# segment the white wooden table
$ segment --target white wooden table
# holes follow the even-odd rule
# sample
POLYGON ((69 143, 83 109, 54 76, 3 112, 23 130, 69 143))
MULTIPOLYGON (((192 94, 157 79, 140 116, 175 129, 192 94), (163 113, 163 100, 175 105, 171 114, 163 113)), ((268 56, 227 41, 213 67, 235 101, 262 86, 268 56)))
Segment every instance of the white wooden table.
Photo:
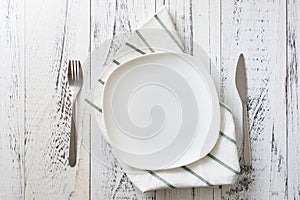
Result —
MULTIPOLYGON (((0 199, 142 199, 203 200, 218 199, 300 199, 300 106, 298 72, 300 36, 300 1, 284 0, 271 1, 263 0, 79 0, 65 0, 37 1, 1 0, 0 5, 0 90, 1 94, 0 107, 0 199), (90 131, 89 147, 95 156, 91 156, 87 150, 81 146, 78 153, 79 161, 75 168, 68 167, 68 162, 70 95, 66 87, 66 79, 64 75, 68 59, 77 58, 84 61, 104 41, 115 34, 128 33, 137 28, 163 5, 167 7, 188 51, 197 55, 197 47, 193 46, 192 41, 196 42, 207 51, 220 70, 222 99, 233 108, 237 101, 232 95, 235 64, 239 53, 245 52, 248 76, 249 96, 248 106, 253 164, 252 168, 243 167, 236 185, 222 187, 164 190, 142 194, 131 184, 126 175, 119 171, 119 166, 111 154, 110 147, 93 132, 95 123, 89 115, 78 119, 81 127, 90 131), (111 167, 107 168, 94 158, 101 155, 111 167)), ((237 119, 237 129, 240 129, 240 123, 237 119)), ((94 79, 88 79, 87 83, 92 83, 94 79)), ((87 63, 89 69, 94 63, 87 63)), ((239 134, 238 140, 242 142, 239 134)))

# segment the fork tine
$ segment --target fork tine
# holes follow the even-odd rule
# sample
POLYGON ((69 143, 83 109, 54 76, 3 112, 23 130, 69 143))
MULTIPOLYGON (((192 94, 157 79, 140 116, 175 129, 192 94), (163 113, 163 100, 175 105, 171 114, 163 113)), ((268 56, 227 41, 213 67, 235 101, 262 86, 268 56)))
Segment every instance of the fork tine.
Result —
POLYGON ((80 63, 77 59, 76 63, 77 61, 76 70, 77 74, 76 72, 77 75, 77 80, 79 80, 79 72, 80 74, 79 67, 80 63))
POLYGON ((78 60, 79 64, 79 78, 82 78, 83 74, 82 67, 81 66, 81 62, 79 61, 78 60))
POLYGON ((76 78, 76 60, 73 60, 73 64, 74 62, 73 67, 73 75, 74 75, 73 79, 75 82, 76 78))
POLYGON ((72 72, 71 69, 71 60, 69 60, 68 65, 68 76, 70 73, 70 76, 72 72))
POLYGON ((79 80, 82 76, 82 72, 81 63, 78 59, 78 67, 79 73, 78 71, 79 80))
POLYGON ((73 79, 73 60, 71 60, 71 69, 72 81, 73 79))
POLYGON ((75 75, 74 80, 77 80, 77 60, 74 60, 75 63, 74 68, 74 77, 75 75))
POLYGON ((76 61, 72 60, 72 80, 76 79, 75 78, 75 69, 74 71, 75 67, 74 69, 75 62, 76 61))
POLYGON ((77 61, 73 60, 74 64, 73 65, 73 76, 74 74, 73 80, 76 80, 76 62, 77 61))
POLYGON ((75 62, 75 80, 78 80, 78 63, 76 59, 75 62))

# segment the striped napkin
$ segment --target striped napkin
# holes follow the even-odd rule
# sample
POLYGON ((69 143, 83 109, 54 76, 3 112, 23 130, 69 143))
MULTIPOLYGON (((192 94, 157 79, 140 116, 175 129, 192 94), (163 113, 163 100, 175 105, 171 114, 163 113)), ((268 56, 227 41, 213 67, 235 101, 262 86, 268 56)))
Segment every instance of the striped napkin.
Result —
MULTIPOLYGON (((215 146, 207 156, 191 164, 177 168, 165 170, 153 171, 136 169, 131 167, 120 161, 119 161, 124 171, 133 184, 143 192, 160 189, 169 188, 175 188, 198 187, 218 185, 233 184, 238 176, 240 170, 236 143, 235 128, 231 111, 226 105, 220 102, 221 116, 221 125, 219 138, 215 146)), ((164 6, 140 28, 136 30, 117 54, 114 58, 112 63, 109 65, 101 76, 90 97, 85 101, 95 109, 95 116, 99 126, 105 139, 109 142, 103 121, 102 106, 100 101, 104 85, 110 73, 121 64, 130 59, 146 54, 157 52, 184 52, 183 46, 176 31, 166 8, 164 6)))

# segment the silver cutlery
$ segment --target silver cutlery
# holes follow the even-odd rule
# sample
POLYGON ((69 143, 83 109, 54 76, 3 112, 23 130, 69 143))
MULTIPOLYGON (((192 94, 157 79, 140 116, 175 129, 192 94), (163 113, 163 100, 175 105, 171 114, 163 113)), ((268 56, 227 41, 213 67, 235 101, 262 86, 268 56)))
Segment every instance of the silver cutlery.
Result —
POLYGON ((72 110, 71 127, 70 138, 69 159, 69 163, 71 167, 75 166, 76 164, 76 160, 77 148, 76 150, 77 144, 77 132, 75 124, 75 114, 76 116, 75 104, 78 93, 79 94, 83 81, 83 74, 81 65, 80 61, 76 60, 70 60, 68 66, 68 80, 71 92, 72 100, 72 110))
POLYGON ((248 121, 247 102, 247 80, 245 62, 244 55, 240 54, 236 68, 235 80, 236 86, 237 89, 242 103, 243 111, 243 143, 244 143, 243 147, 244 161, 246 166, 251 166, 251 160, 250 141, 249 136, 248 121))

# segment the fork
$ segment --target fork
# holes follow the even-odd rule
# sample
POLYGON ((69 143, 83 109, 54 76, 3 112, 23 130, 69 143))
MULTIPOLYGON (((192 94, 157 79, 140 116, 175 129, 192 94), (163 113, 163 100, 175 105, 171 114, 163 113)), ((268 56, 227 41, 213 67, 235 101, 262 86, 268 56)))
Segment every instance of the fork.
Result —
POLYGON ((69 164, 72 168, 76 165, 77 149, 76 150, 77 144, 77 133, 75 123, 75 115, 76 113, 75 108, 75 104, 77 96, 80 92, 83 81, 83 74, 81 64, 79 60, 69 60, 68 69, 68 80, 71 92, 72 100, 72 111, 71 128, 70 137, 69 158, 69 164))

